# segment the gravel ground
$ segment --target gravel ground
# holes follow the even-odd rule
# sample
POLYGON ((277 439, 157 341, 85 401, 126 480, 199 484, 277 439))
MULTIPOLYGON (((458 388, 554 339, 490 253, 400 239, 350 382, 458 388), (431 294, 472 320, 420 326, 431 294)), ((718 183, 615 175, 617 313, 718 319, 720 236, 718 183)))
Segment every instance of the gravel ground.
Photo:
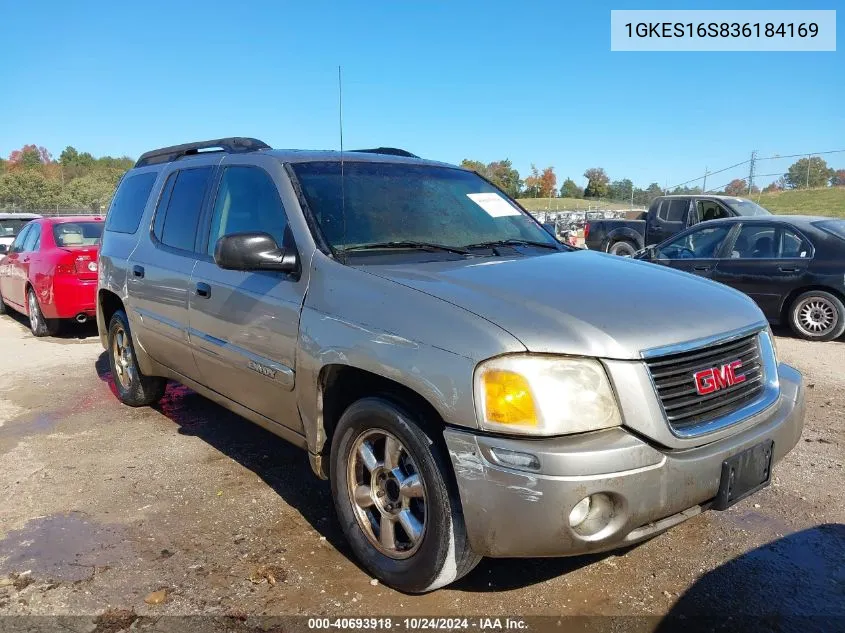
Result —
POLYGON ((39 615, 162 614, 259 615, 321 614, 342 615, 640 615, 738 613, 753 615, 845 615, 845 431, 844 342, 813 344, 778 335, 779 357, 802 370, 808 385, 808 414, 802 441, 776 469, 773 485, 725 512, 703 514, 640 546, 616 554, 553 560, 485 560, 471 575, 451 587, 423 596, 403 595, 377 583, 353 561, 334 517, 327 484, 312 477, 305 454, 185 388, 172 383, 160 407, 133 409, 122 406, 111 392, 107 361, 92 326, 74 329, 59 339, 34 339, 24 318, 0 317, 0 346, 5 360, 0 367, 0 614, 39 615))

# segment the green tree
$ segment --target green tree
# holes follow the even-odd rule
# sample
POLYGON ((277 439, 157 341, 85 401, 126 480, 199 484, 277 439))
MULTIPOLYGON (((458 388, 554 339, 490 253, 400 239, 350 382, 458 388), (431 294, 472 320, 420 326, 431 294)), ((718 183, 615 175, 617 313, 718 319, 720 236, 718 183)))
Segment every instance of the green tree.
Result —
POLYGON ((16 150, 10 153, 9 158, 9 162, 16 166, 28 169, 40 167, 51 162, 51 155, 45 148, 31 144, 29 145, 24 145, 20 150, 16 150))
POLYGON ((563 183, 560 190, 560 196, 564 198, 583 198, 584 194, 584 191, 576 182, 569 178, 567 178, 563 183))
POLYGON ((589 181, 583 195, 586 198, 606 198, 608 194, 608 190, 609 178, 603 168, 590 168, 585 171, 584 176, 589 181))
POLYGON ((56 208, 64 205, 66 201, 62 194, 61 182, 47 178, 36 169, 22 169, 4 173, 0 178, 0 205, 7 205, 13 208, 32 210, 47 210, 56 208))
POLYGON ((512 162, 508 159, 490 162, 486 167, 486 176, 495 184, 510 196, 516 198, 519 194, 523 183, 517 170, 512 167, 512 162))
MULTIPOLYGON (((840 169, 835 171, 833 176, 831 179, 831 186, 845 186, 845 169, 840 169)), ((0 166, 0 171, 2 171, 2 166, 0 166)))
POLYGON ((620 180, 614 181, 608 186, 608 198, 615 200, 630 200, 632 195, 633 185, 632 181, 629 179, 624 179, 620 180))
POLYGON ((645 204, 650 204, 653 200, 659 196, 663 195, 663 190, 658 183, 653 182, 649 185, 645 191, 645 204))
POLYGON ((460 164, 461 167, 474 171, 482 176, 487 177, 487 169, 485 164, 479 161, 467 159, 463 159, 460 164))
POLYGON ((785 181, 790 188, 811 188, 824 187, 828 185, 835 172, 827 166, 826 161, 820 157, 801 158, 790 166, 784 176, 785 181))

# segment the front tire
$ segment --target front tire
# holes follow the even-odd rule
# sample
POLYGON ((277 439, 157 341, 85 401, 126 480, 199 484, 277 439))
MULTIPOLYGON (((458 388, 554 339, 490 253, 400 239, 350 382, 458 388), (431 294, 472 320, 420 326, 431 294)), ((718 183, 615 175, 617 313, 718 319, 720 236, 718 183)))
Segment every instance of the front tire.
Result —
POLYGON ((118 310, 112 317, 109 325, 108 336, 108 354, 110 367, 118 397, 126 405, 136 407, 147 406, 157 403, 163 396, 166 388, 167 380, 161 377, 144 375, 138 365, 127 317, 123 310, 118 310))
POLYGON ((792 330, 798 336, 806 340, 823 341, 829 341, 840 337, 845 331, 845 306, 837 296, 821 290, 811 290, 800 295, 793 301, 789 311, 789 319, 792 330))
POLYGON ((407 593, 423 593, 447 585, 471 571, 482 558, 470 550, 459 499, 449 477, 449 465, 438 446, 423 429, 424 421, 388 399, 368 396, 352 404, 341 417, 332 442, 330 476, 335 507, 345 535, 358 559, 377 578, 389 586, 407 593))
POLYGON ((57 334, 59 330, 59 319, 46 319, 43 315, 34 290, 31 287, 27 289, 27 297, 28 315, 30 323, 30 328, 34 336, 38 337, 53 336, 57 334))
POLYGON ((611 245, 608 251, 611 254, 619 256, 632 256, 637 250, 635 246, 632 242, 626 240, 622 240, 611 245))

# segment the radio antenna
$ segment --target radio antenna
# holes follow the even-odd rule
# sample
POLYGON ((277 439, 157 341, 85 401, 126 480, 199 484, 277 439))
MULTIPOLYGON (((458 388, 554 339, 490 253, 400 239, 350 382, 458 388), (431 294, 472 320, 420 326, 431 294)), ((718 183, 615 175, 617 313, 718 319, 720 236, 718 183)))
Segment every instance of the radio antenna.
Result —
POLYGON ((342 206, 341 210, 342 230, 342 242, 345 246, 346 240, 346 227, 345 204, 345 190, 344 167, 343 138, 343 115, 342 92, 342 73, 341 66, 338 64, 338 86, 339 108, 339 126, 340 148, 341 187, 341 200, 342 206))

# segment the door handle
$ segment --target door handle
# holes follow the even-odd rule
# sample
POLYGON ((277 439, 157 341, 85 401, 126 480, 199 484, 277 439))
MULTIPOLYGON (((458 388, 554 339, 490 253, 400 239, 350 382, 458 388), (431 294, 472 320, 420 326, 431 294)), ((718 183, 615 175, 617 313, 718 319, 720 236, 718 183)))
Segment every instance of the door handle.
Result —
POLYGON ((711 270, 713 268, 710 266, 694 266, 693 270, 697 271, 706 272, 711 270))
POLYGON ((201 282, 196 283, 196 294, 201 297, 206 298, 210 297, 211 292, 211 288, 208 283, 201 282))
POLYGON ((794 267, 779 267, 779 271, 781 272, 788 273, 795 273, 799 271, 799 269, 794 267))
POLYGON ((135 277, 142 278, 144 277, 145 273, 144 267, 138 265, 134 265, 132 269, 133 274, 135 277))

